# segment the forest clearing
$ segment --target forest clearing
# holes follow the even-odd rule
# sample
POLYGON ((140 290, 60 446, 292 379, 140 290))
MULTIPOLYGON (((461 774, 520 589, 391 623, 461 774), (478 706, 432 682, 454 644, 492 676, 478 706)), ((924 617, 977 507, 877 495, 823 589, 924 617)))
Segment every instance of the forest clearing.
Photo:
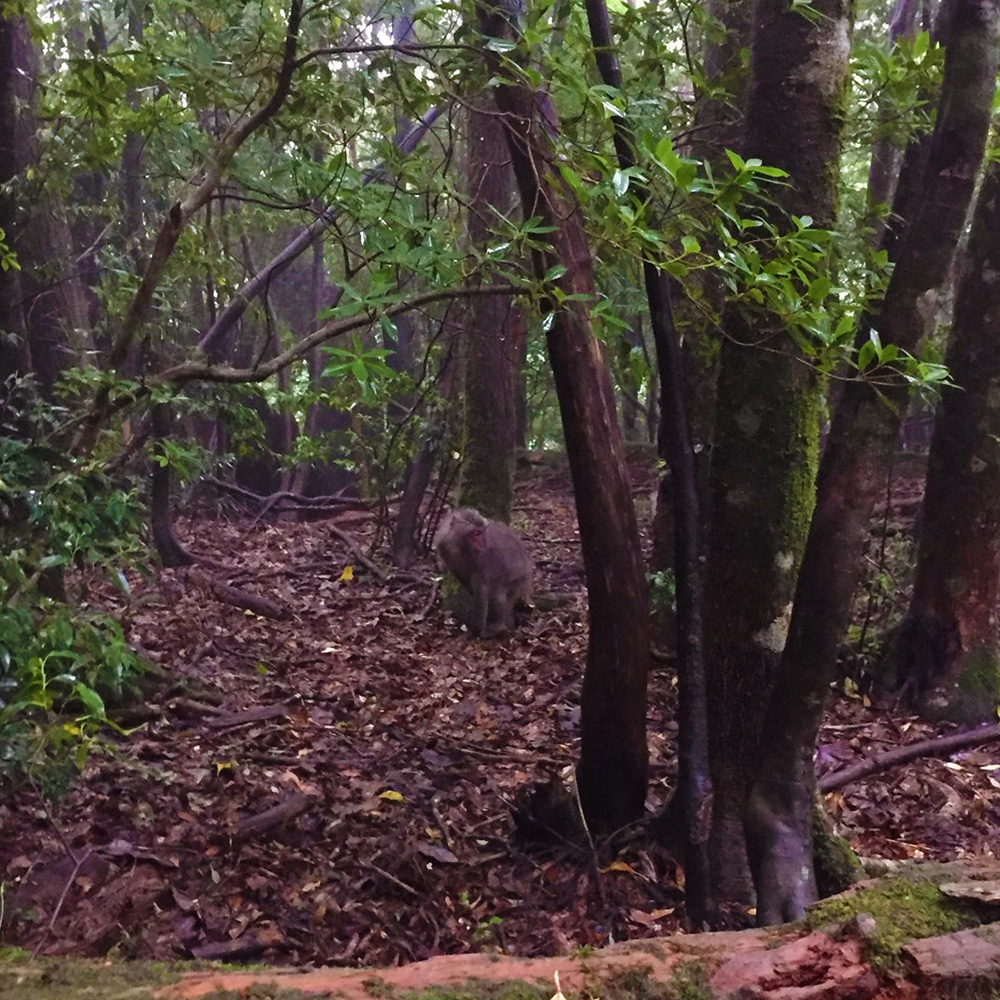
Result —
POLYGON ((422 6, 417 0, 0 0, 0 941, 0 995, 37 1000, 78 974, 77 995, 113 986, 94 971, 113 967, 116 997, 135 988, 164 997, 281 995, 245 963, 265 963, 291 992, 378 996, 484 978, 497 990, 562 1000, 558 959, 572 1000, 879 1000, 996 993, 1000 979, 1000 725, 1000 0, 471 0, 422 6))

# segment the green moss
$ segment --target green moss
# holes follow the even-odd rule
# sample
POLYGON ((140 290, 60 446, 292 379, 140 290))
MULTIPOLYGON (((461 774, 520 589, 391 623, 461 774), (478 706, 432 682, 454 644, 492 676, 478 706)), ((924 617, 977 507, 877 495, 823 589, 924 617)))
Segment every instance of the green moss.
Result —
POLYGON ((205 1000, 316 1000, 316 992, 309 993, 297 990, 281 988, 275 981, 265 983, 257 983, 235 990, 217 990, 207 994, 205 1000))
POLYGON ((708 984, 708 974, 700 962, 688 962, 678 967, 669 980, 661 982, 654 979, 649 966, 638 966, 607 975, 588 987, 586 992, 593 998, 603 1000, 712 1000, 713 995, 708 984))
POLYGON ((957 682, 960 702, 966 716, 979 718, 992 716, 1000 700, 1000 660, 995 647, 979 647, 968 652, 964 658, 957 682))
POLYGON ((124 962, 120 964, 63 959, 35 959, 16 949, 0 951, 0 996, 7 1000, 115 1000, 143 1000, 168 983, 176 981, 180 976, 176 969, 163 963, 124 962))
POLYGON ((500 982, 471 978, 463 987, 451 988, 430 988, 418 991, 399 991, 386 987, 398 1000, 546 1000, 553 995, 553 984, 549 981, 534 984, 516 980, 500 982))
POLYGON ((814 802, 813 823, 813 857, 818 893, 821 899, 845 891, 865 876, 864 867, 846 839, 837 835, 821 801, 814 802))
POLYGON ((971 909, 943 895, 935 885, 916 883, 900 878, 881 882, 872 888, 822 901, 811 909, 804 920, 810 930, 833 924, 845 924, 860 913, 868 914, 875 920, 875 930, 866 940, 866 959, 877 969, 899 968, 902 947, 907 941, 949 933, 979 924, 979 920, 971 909))

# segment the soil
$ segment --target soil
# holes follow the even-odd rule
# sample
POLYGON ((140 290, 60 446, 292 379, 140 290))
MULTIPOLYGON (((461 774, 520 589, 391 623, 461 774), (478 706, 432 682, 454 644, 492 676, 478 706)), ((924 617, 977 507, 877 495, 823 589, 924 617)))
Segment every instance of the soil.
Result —
MULTIPOLYGON (((5 880, 5 940, 45 954, 165 959, 191 956, 294 966, 395 966, 437 956, 477 952, 539 958, 667 934, 683 927, 683 870, 670 852, 640 835, 609 846, 531 848, 515 838, 511 806, 520 790, 549 776, 567 777, 576 761, 580 687, 587 643, 584 580, 568 474, 546 468, 524 476, 514 520, 537 562, 540 590, 568 596, 567 605, 527 615, 511 637, 473 640, 438 606, 430 558, 408 573, 392 572, 381 546, 372 551, 384 578, 356 558, 342 533, 368 547, 378 534, 378 518, 364 512, 305 523, 264 523, 241 512, 179 519, 183 544, 229 569, 132 574, 130 602, 95 584, 84 599, 121 613, 128 638, 186 692, 157 695, 129 725, 93 748, 78 780, 55 805, 26 786, 0 800, 0 876, 5 880), (204 581, 205 572, 289 608, 286 619, 263 618, 223 602, 204 581)), ((922 759, 828 795, 830 809, 859 854, 893 859, 993 857, 1000 826, 1000 753, 996 744, 941 759, 922 759)), ((821 736, 819 772, 850 765, 862 756, 948 730, 871 703, 865 687, 866 652, 860 654, 852 653, 821 736)), ((856 618, 874 636, 899 608, 910 527, 891 512, 873 527, 869 578, 856 618)), ((675 781, 675 677, 668 662, 655 662, 649 680, 650 811, 666 802, 675 781)), ((653 473, 636 461, 632 474, 641 521, 648 524, 653 473)), ((733 925, 749 924, 752 915, 732 913, 733 925)))

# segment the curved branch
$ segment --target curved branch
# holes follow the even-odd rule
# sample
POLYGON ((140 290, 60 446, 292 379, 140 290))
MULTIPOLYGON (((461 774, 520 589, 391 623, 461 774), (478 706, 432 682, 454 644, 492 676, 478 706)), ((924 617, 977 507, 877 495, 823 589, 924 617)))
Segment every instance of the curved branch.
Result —
MULTIPOLYGON (((278 111, 290 92, 302 12, 302 0, 291 0, 285 38, 282 63, 274 90, 270 98, 249 117, 231 126, 205 164, 198 179, 188 180, 163 219, 139 286, 131 300, 109 354, 109 369, 119 369, 126 359, 136 334, 141 327, 149 311, 155 291, 181 234, 191 216, 205 205, 218 185, 220 178, 240 147, 252 133, 260 128, 278 111)), ((99 390, 74 445, 74 451, 85 454, 92 448, 102 424, 107 415, 108 388, 99 390)))
MULTIPOLYGON (((240 288, 199 342, 199 348, 214 360, 219 360, 221 342, 246 310, 250 302, 278 277, 331 226, 341 213, 341 207, 326 208, 266 265, 240 288)), ((435 107, 430 109, 413 129, 397 139, 395 148, 405 156, 413 151, 428 132, 443 109, 435 107)), ((363 187, 385 176, 388 165, 381 163, 365 173, 361 183, 363 187)))
POLYGON ((322 343, 356 329, 362 328, 376 322, 380 316, 393 317, 430 303, 446 299, 471 297, 481 295, 514 294, 521 290, 516 285, 504 284, 473 287, 464 286, 426 292, 404 302, 381 310, 370 308, 358 316, 328 322, 290 348, 264 363, 250 368, 240 369, 206 363, 182 363, 166 370, 146 381, 150 385, 176 384, 196 380, 220 383, 242 383, 262 381, 303 357, 313 348, 322 343))

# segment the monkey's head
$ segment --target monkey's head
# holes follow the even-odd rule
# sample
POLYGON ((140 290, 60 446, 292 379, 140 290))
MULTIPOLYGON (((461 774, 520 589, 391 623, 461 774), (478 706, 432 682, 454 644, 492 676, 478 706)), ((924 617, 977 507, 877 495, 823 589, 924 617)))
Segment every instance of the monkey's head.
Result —
POLYGON ((452 509, 445 514, 434 536, 433 546, 440 562, 447 563, 460 548, 475 553, 481 552, 485 544, 488 521, 476 510, 469 508, 452 509))

